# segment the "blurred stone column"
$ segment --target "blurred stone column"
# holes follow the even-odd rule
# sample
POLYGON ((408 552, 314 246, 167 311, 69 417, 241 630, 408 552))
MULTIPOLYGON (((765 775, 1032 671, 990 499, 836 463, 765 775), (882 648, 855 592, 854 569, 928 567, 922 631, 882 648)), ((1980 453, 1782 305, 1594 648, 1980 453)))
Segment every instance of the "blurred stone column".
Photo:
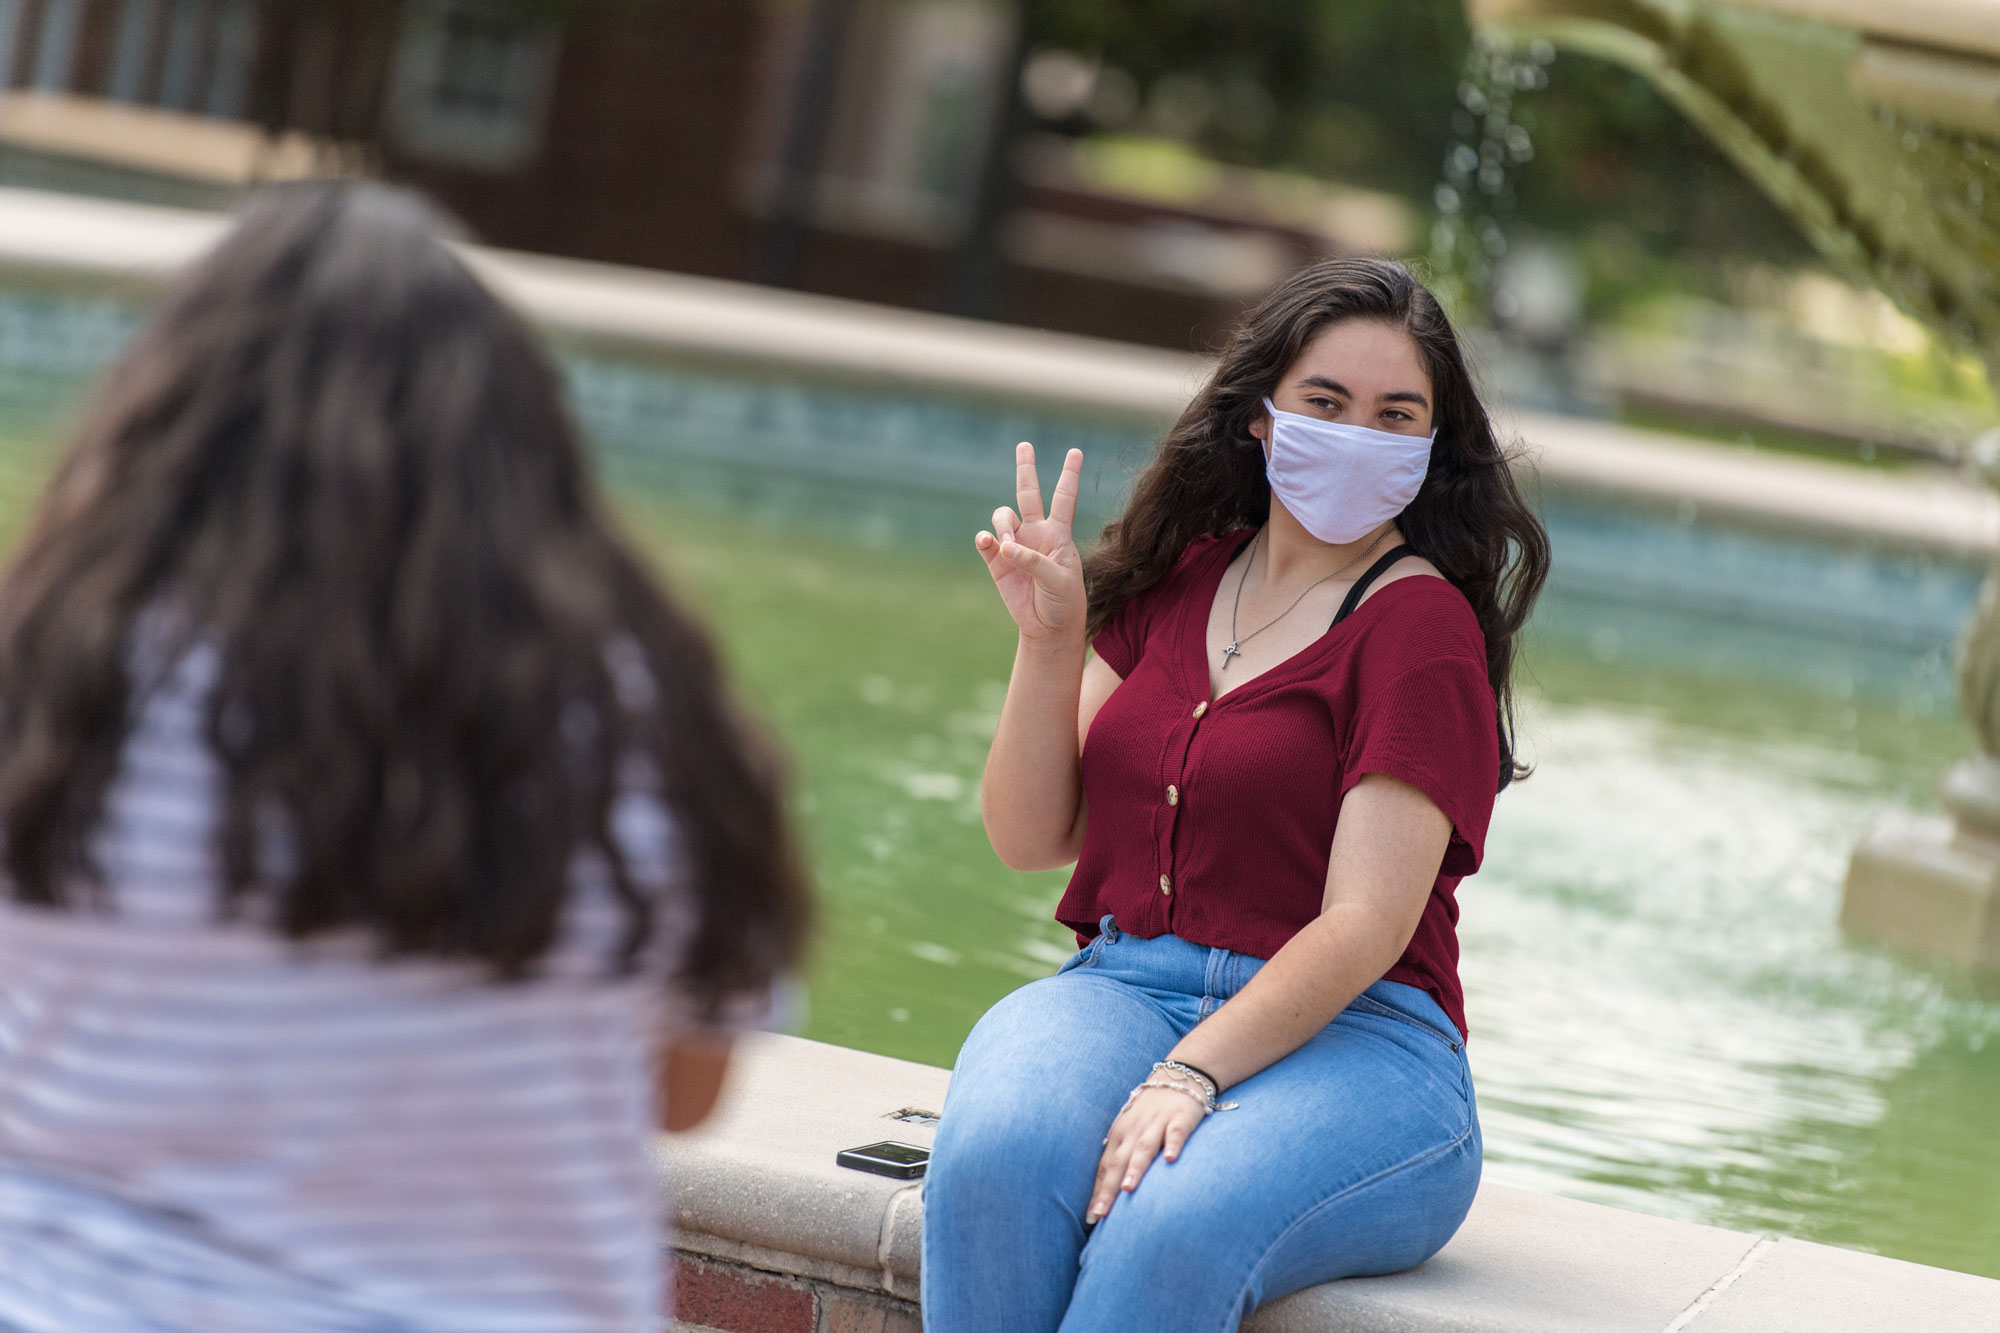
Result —
MULTIPOLYGON (((1852 854, 1841 911, 1841 925, 1860 934, 1982 972, 2000 975, 2000 552, 1996 556, 1962 640, 1958 679, 1961 712, 1979 738, 1981 753, 1952 767, 1939 786, 1945 816, 1889 815, 1877 821, 1852 854)), ((1973 447, 1971 463, 1986 482, 2000 490, 2000 431, 1983 436, 1973 447)))

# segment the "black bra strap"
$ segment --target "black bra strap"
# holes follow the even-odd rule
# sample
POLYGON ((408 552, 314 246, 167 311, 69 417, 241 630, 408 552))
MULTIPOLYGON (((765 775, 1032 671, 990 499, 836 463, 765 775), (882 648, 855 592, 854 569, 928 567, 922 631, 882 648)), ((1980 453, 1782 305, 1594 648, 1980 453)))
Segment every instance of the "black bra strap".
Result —
POLYGON ((1379 577, 1401 559, 1416 554, 1409 545, 1405 544, 1396 547, 1385 553, 1366 570, 1355 582, 1343 601, 1332 623, 1337 626, 1356 609, 1368 590, 1379 577))

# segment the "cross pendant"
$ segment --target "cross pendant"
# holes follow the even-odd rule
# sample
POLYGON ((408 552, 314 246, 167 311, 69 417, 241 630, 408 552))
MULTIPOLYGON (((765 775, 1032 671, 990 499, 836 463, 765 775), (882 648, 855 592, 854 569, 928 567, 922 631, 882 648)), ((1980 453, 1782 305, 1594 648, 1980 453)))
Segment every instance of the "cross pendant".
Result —
POLYGON ((1233 656, 1241 655, 1236 642, 1232 642, 1224 648, 1224 660, 1221 667, 1222 671, 1227 669, 1233 656))

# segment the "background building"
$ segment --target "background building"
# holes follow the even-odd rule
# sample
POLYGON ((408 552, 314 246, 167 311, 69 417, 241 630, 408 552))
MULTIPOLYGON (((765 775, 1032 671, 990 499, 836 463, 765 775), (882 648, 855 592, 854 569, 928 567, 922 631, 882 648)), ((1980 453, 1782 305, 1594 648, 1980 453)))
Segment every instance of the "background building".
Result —
MULTIPOLYGON (((706 0, 549 5, 513 0, 0 0, 0 181, 197 205, 221 204, 255 181, 332 170, 374 173, 426 189, 494 245, 785 285, 907 306, 940 308, 1171 346, 1205 343, 1251 293, 1301 261, 1345 247, 1397 249, 1411 240, 1406 207, 1390 197, 1295 181, 1283 189, 1242 168, 1161 193, 1117 187, 1069 138, 1022 136, 1010 90, 1026 57, 1013 9, 947 0, 799 4, 706 0)), ((1037 69, 1043 100, 1062 98, 1063 68, 1037 69)))

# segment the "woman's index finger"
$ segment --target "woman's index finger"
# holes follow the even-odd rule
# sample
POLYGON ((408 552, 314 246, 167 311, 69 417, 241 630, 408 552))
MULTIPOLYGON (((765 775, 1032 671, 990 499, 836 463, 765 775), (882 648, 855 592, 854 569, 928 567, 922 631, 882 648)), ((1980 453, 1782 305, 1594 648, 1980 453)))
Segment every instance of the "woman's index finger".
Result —
POLYGON ((1079 492, 1082 452, 1078 449, 1072 449, 1067 452, 1061 473, 1052 496, 1048 516, 1050 520, 1066 526, 1072 526, 1079 492))
POLYGON ((1016 458, 1017 506, 1023 522, 1039 521, 1044 517, 1038 476, 1036 470, 1033 444, 1024 441, 1017 445, 1016 458))

